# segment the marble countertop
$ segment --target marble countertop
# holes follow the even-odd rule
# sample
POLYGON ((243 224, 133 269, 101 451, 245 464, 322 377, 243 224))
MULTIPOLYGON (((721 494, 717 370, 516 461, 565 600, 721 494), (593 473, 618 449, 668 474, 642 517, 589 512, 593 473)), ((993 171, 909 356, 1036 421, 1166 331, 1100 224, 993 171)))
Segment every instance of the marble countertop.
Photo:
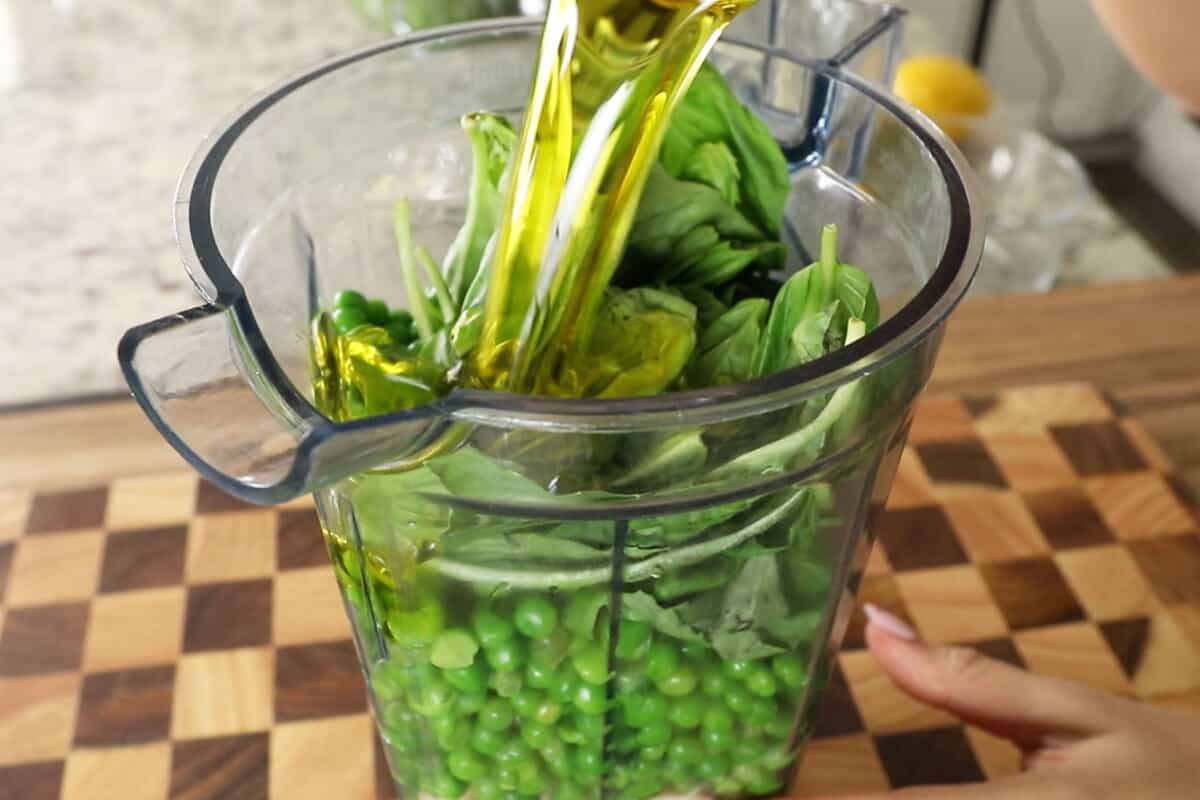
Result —
MULTIPOLYGON (((202 138, 250 95, 302 67, 376 38, 342 0, 209 0, 203 4, 178 0, 0 0, 0 268, 8 313, 0 316, 0 406, 124 391, 115 356, 116 342, 127 327, 194 305, 197 299, 176 253, 170 214, 177 176, 202 138)), ((1098 200, 1088 210, 1099 238, 1071 255, 1062 281, 1073 284, 1168 275, 1170 270, 1098 200)))

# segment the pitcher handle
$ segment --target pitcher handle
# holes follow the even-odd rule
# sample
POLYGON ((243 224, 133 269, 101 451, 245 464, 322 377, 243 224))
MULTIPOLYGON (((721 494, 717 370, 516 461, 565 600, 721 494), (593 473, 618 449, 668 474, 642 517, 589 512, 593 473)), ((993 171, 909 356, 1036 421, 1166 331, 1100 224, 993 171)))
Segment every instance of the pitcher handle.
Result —
POLYGON ((124 377, 136 400, 165 439, 208 480, 231 494, 254 504, 273 504, 296 497, 310 488, 307 459, 299 457, 313 431, 324 422, 310 409, 297 409, 294 399, 280 395, 278 376, 267 375, 242 334, 235 305, 206 304, 132 328, 123 335, 117 351, 124 377))

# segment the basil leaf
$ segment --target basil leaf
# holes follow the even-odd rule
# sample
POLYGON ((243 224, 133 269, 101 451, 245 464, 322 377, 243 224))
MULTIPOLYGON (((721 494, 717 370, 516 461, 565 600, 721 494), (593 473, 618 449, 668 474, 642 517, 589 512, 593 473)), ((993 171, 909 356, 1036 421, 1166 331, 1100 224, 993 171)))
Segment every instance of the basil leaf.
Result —
POLYGON ((647 544, 662 545, 670 545, 683 543, 697 537, 710 527, 727 521, 754 504, 755 499, 746 499, 715 506, 662 516, 638 518, 630 521, 630 533, 635 543, 643 546, 647 544))
POLYGON ((443 536, 441 540, 441 551, 447 557, 475 564, 510 564, 524 566, 531 562, 551 564, 605 564, 611 557, 611 550, 597 549, 587 544, 569 539, 552 537, 537 532, 512 533, 500 532, 482 536, 478 535, 459 537, 452 533, 443 536))
POLYGON ((718 191, 725 201, 735 207, 739 206, 740 192, 739 182, 741 178, 738 159, 724 142, 706 142, 699 145, 693 152, 690 158, 683 166, 677 177, 705 184, 718 191))
POLYGON ((643 488, 676 481, 682 476, 699 470, 707 460, 708 452, 698 431, 681 431, 653 436, 634 437, 640 448, 634 454, 636 460, 612 485, 617 488, 636 487, 643 488))
POLYGON ((681 618, 678 610, 661 606, 653 596, 644 592, 627 593, 622 597, 621 616, 632 621, 647 622, 658 632, 670 637, 687 641, 703 641, 703 635, 681 618))
POLYGON ((493 500, 509 503, 545 502, 552 497, 542 486, 486 456, 472 447, 463 447, 454 452, 431 460, 425 467, 436 475, 450 494, 460 496, 468 496, 482 500, 493 500))
POLYGON ((697 352, 687 372, 687 384, 694 387, 712 386, 744 381, 752 377, 754 358, 760 343, 764 324, 770 310, 770 304, 766 299, 757 298, 744 300, 725 313, 703 331, 697 352))

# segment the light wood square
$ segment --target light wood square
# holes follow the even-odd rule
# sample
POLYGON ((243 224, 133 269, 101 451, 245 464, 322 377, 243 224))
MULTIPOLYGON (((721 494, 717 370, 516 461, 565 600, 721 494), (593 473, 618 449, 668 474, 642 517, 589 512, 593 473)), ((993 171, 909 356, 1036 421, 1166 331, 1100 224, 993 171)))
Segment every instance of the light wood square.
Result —
POLYGON ((1007 625, 982 577, 972 566, 963 566, 898 573, 895 578, 910 615, 925 640, 934 643, 975 642, 1008 635, 1007 625))
POLYGON ((883 734, 934 728, 957 724, 949 714, 933 708, 912 698, 896 686, 882 670, 870 652, 864 650, 843 653, 838 659, 866 729, 873 734, 883 734))
POLYGON ((864 568, 864 574, 873 577, 888 575, 892 573, 892 567, 888 559, 883 546, 877 540, 873 545, 864 568))
POLYGON ((273 678, 274 654, 270 648, 246 648, 244 649, 186 654, 180 660, 177 667, 172 724, 172 738, 178 740, 249 733, 269 729, 273 718, 273 678))
POLYGON ((1122 619, 1150 615, 1161 608, 1152 587, 1130 553, 1123 546, 1113 545, 1058 552, 1055 558, 1066 580, 1090 618, 1099 621, 1122 619))
POLYGON ((949 394, 924 394, 917 400, 915 417, 909 433, 909 441, 915 444, 922 444, 928 442, 951 441, 975 438, 974 424, 969 413, 959 398, 949 394))
POLYGON ((26 678, 0 679, 0 766, 14 764, 62 759, 69 750, 75 725, 80 684, 80 676, 74 673, 59 673, 26 678))
POLYGON ((1170 710, 1193 714, 1200 714, 1200 691, 1156 697, 1150 701, 1154 706, 1170 710))
POLYGON ((279 505, 278 508, 282 510, 305 510, 315 508, 315 502, 312 494, 298 496, 279 505))
POLYGON ((189 530, 185 573, 188 583, 224 582, 265 577, 274 574, 276 565, 276 513, 272 510, 252 510, 200 516, 193 520, 189 530))
POLYGON ((948 499, 942 504, 961 542, 973 561, 977 563, 1034 557, 1047 554, 1051 550, 1035 520, 1019 496, 1013 493, 980 493, 970 498, 948 499))
POLYGON ((32 502, 32 493, 24 490, 0 490, 0 542, 10 541, 20 536, 23 532, 32 502))
POLYGON ((124 530, 161 527, 186 523, 192 515, 195 504, 197 477, 192 473, 171 474, 115 479, 110 487, 105 523, 108 530, 124 530))
POLYGON ((801 797, 823 796, 853 792, 881 792, 889 789, 889 780, 877 755, 871 735, 860 734, 812 740, 805 748, 803 761, 788 796, 801 797))
POLYGON ((84 653, 84 670, 95 672, 174 663, 180 654, 185 612, 185 592, 181 586, 161 589, 101 595, 93 600, 84 653))
POLYGON ((966 737, 980 765, 988 779, 993 780, 1021 773, 1022 756, 1019 750, 1007 740, 997 737, 977 728, 966 727, 966 737))
POLYGON ((1152 698, 1167 695, 1173 695, 1200 690, 1200 651, 1174 616, 1167 611, 1151 617, 1147 639, 1140 659, 1132 678, 1134 689, 1140 697, 1152 698))
POLYGON ((996 404, 976 419, 976 427, 982 432, 1001 430, 1017 430, 1032 431, 1052 425, 1066 425, 1110 421, 1114 416, 1112 409, 1099 392, 1089 384, 1060 384, 1051 386, 1021 389, 1003 393, 998 398, 996 404))
POLYGON ((1188 604, 1175 606, 1172 609, 1177 621, 1195 647, 1200 648, 1200 606, 1188 604))
POLYGON ((60 798, 64 800, 96 800, 101 797, 123 800, 165 800, 169 789, 170 747, 166 741, 144 745, 113 748, 74 750, 66 761, 60 798))
POLYGON ((899 461, 887 503, 888 508, 908 508, 931 505, 935 502, 932 482, 919 458, 911 448, 905 448, 899 461))
POLYGON ((1162 476, 1150 471, 1131 474, 1099 477, 1086 481, 1086 488, 1100 514, 1118 537, 1128 540, 1160 537, 1188 533, 1195 529, 1196 521, 1175 495, 1162 476))
POLYGON ((1074 470, 1058 446, 1045 429, 1040 427, 1026 430, 991 430, 981 434, 987 447, 1011 487, 1018 491, 1038 491, 1076 485, 1078 480, 1074 470))
POLYGON ((1174 465, 1161 447, 1138 421, 1133 419, 1121 419, 1120 425, 1126 436, 1133 444, 1148 464, 1154 468, 1163 472, 1170 472, 1174 469, 1174 465))
POLYGON ((23 537, 16 545, 9 581, 7 604, 13 607, 51 604, 90 598, 97 588, 105 534, 99 531, 84 531, 72 533, 23 537))
POLYGON ((275 576, 274 584, 273 611, 274 643, 281 646, 347 639, 351 637, 351 630, 333 572, 328 566, 285 571, 275 576))
POLYGON ((1128 694, 1131 688, 1114 654, 1094 624, 1086 622, 1029 630, 1014 636, 1016 645, 1029 669, 1034 672, 1064 678, 1109 691, 1128 694))
POLYGON ((374 755, 372 723, 368 715, 361 714, 279 725, 272 732, 270 746, 270 800, 375 800, 374 755), (319 763, 320 769, 312 768, 319 763))

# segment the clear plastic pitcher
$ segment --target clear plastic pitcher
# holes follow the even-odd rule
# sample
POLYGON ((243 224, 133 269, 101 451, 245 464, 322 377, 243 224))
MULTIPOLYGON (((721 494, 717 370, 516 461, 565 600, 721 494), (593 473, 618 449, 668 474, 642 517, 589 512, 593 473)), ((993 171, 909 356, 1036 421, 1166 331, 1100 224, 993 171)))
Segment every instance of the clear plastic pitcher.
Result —
POLYGON ((129 331, 119 351, 132 391, 161 431, 208 479, 246 500, 268 504, 313 491, 394 778, 404 797, 747 797, 777 793, 799 756, 850 609, 873 519, 887 496, 917 396, 931 371, 945 321, 972 279, 984 236, 961 158, 929 122, 833 61, 811 61, 730 38, 712 56, 747 103, 762 107, 764 80, 787 80, 798 114, 785 119, 774 97, 768 117, 788 140, 793 182, 786 227, 795 267, 810 260, 825 223, 839 225, 842 259, 870 272, 884 301, 884 321, 868 336, 818 361, 747 383, 637 399, 567 400, 462 390, 412 411, 342 424, 324 418, 312 404, 308 331, 314 315, 340 289, 352 287, 404 307, 405 295, 391 235, 391 205, 402 196, 412 205, 415 236, 437 254, 447 248, 463 218, 471 158, 458 118, 481 108, 520 118, 540 32, 536 23, 495 21, 392 41, 323 65, 263 95, 210 140, 183 177, 177 210, 184 257, 205 305, 129 331))

